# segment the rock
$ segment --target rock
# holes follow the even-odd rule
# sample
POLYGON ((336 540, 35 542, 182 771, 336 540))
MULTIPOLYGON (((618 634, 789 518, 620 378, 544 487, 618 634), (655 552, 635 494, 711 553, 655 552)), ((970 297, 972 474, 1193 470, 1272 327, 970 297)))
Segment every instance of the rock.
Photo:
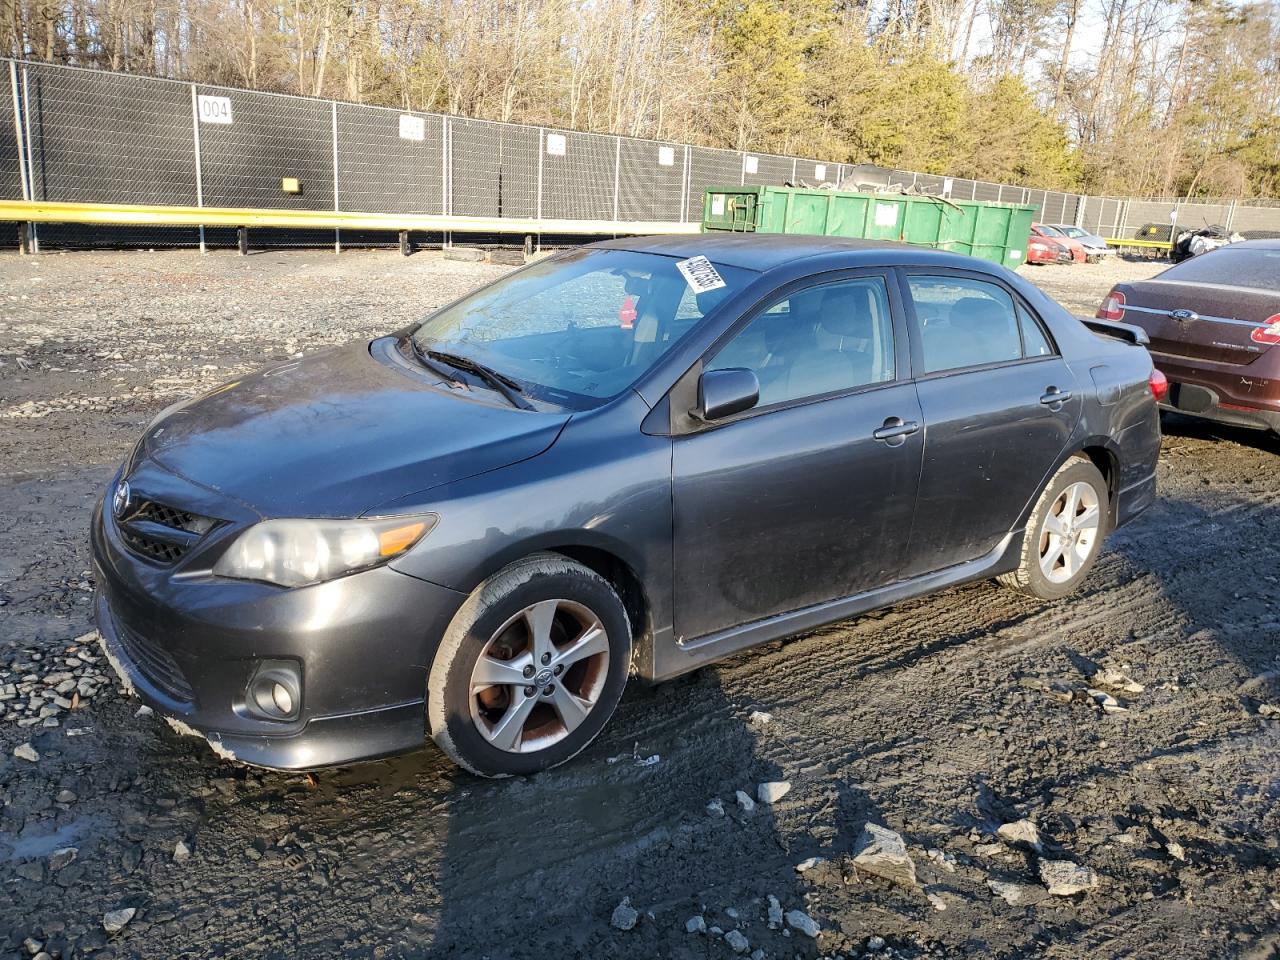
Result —
POLYGON ((1060 896, 1069 896, 1096 888, 1099 882, 1096 874, 1088 867, 1069 861, 1059 861, 1041 860, 1040 865, 1040 876, 1051 895, 1060 896))
POLYGON ((718 798, 714 798, 706 804, 706 811, 710 816, 721 817, 725 814, 723 803, 718 798))
POLYGON ((772 714, 762 711, 757 710, 751 712, 748 718, 748 722, 753 726, 760 728, 767 726, 772 722, 773 718, 772 714))
POLYGON ((1010 844, 1026 846, 1037 852, 1043 848, 1037 828, 1033 822, 1028 819, 1023 819, 1015 822, 1003 824, 997 830, 997 836, 1010 844))
POLYGON ((625 897, 614 910, 611 917, 611 925, 615 928, 622 931, 629 931, 635 927, 639 917, 638 912, 631 906, 630 897, 625 897))
POLYGON ((869 938, 867 942, 867 949, 872 952, 878 952, 886 947, 886 941, 882 937, 875 935, 869 938))
POLYGON ((23 941, 22 945, 29 955, 34 956, 42 951, 43 946, 42 942, 32 937, 28 937, 23 941))
POLYGON ((40 755, 29 741, 14 748, 13 754, 16 758, 35 763, 39 761, 40 755))
POLYGON ((1166 849, 1171 857, 1181 862, 1185 862, 1186 857, 1184 847, 1175 841, 1171 841, 1166 844, 1166 849))
POLYGON ((987 884, 994 895, 998 896, 1011 906, 1016 906, 1035 902, 1040 892, 1037 888, 1026 885, 1002 881, 988 880, 987 884))
POLYGON ((1128 708, 1119 702, 1116 698, 1105 692, 1094 688, 1088 688, 1087 693, 1106 713, 1127 712, 1128 708))
POLYGON ((686 932, 690 934, 701 933, 706 933, 707 927, 704 917, 700 915, 696 915, 688 920, 685 925, 686 932))
POLYGON ((764 949, 758 948, 750 954, 751 960, 765 960, 766 956, 764 949))
POLYGON ((191 850, 185 841, 180 839, 176 842, 173 853, 173 861, 180 863, 185 862, 191 858, 191 850))
POLYGON ((739 916, 739 913, 737 909, 733 907, 729 907, 724 910, 725 915, 732 919, 737 920, 739 916))
POLYGON ((803 874, 809 872, 815 869, 819 866, 827 862, 825 858, 817 856, 807 858, 799 863, 795 867, 795 872, 803 874))
POLYGON ((129 907, 115 909, 104 914, 102 923, 105 931, 110 934, 119 933, 136 915, 136 908, 129 907))
POLYGON ((937 912, 945 912, 947 909, 947 904, 941 896, 935 893, 927 892, 926 897, 937 912))
POLYGON ((749 812, 753 811, 755 807, 755 803, 748 794, 741 790, 737 790, 735 793, 736 800, 740 808, 745 812, 749 812))
POLYGON ((49 861, 49 866, 51 871, 57 871, 67 866, 77 858, 78 854, 78 848, 74 847, 65 847, 54 850, 50 856, 49 861))
POLYGON ((1089 677, 1096 684, 1134 694, 1144 692, 1145 687, 1134 680, 1122 671, 1111 667, 1101 667, 1089 677))
POLYGON ((782 799, 791 789, 791 783, 787 781, 776 781, 774 782, 765 782, 758 785, 757 792, 757 799, 762 803, 771 805, 782 799))
POLYGON ((938 848, 929 848, 926 852, 927 857, 940 867, 950 873, 956 873, 956 859, 954 855, 942 850, 938 848))
POLYGON ((725 942, 733 949, 735 953, 741 954, 746 952, 749 948, 749 942, 745 936, 740 931, 735 929, 728 932, 725 936, 725 942))
POLYGON ((780 903, 776 897, 772 895, 768 895, 767 921, 770 929, 779 929, 783 922, 783 911, 780 903))
POLYGON ((805 912, 798 910, 790 910, 785 915, 785 921, 789 927, 811 938, 815 938, 820 934, 821 926, 805 912))
POLYGON ((867 823, 853 850, 853 862, 856 868, 865 873, 876 876, 906 887, 914 887, 917 883, 914 863, 907 853, 904 839, 897 833, 877 824, 867 823))
POLYGON ((134 716, 138 718, 145 718, 153 716, 154 712, 150 707, 144 704, 140 706, 135 712, 134 716))

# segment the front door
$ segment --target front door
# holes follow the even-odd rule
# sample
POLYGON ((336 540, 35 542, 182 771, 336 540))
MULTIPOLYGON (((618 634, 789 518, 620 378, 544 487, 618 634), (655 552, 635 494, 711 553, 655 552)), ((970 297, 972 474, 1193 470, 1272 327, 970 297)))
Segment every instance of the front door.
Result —
POLYGON ((725 422, 673 440, 675 619, 677 638, 683 641, 886 584, 896 579, 906 555, 923 446, 923 420, 908 370, 904 324, 886 275, 861 273, 791 291, 750 316, 706 359, 705 369, 746 368, 754 370, 762 386, 758 406, 725 422))
POLYGON ((1081 415, 1082 399, 1073 376, 1040 321, 1000 283, 963 274, 909 273, 906 277, 913 310, 913 361, 918 374, 917 389, 927 433, 910 555, 903 572, 908 578, 981 557, 993 550, 1040 491, 1065 448, 1081 415))

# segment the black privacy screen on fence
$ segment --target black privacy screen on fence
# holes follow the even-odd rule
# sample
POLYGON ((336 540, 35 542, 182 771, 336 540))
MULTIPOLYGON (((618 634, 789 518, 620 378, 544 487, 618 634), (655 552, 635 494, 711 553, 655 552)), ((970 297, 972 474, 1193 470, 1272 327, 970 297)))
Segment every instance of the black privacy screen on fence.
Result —
MULTIPOLYGON (((1037 205, 1042 222, 1075 223, 1110 237, 1129 237, 1150 221, 1166 223, 1175 205, 1181 226, 1234 225, 1251 236, 1280 235, 1280 208, 1090 197, 906 171, 495 122, 3 59, 0 98, 0 199, 12 200, 577 221, 575 235, 609 234, 609 222, 699 223, 705 191, 710 186, 830 183, 867 188, 888 187, 955 198, 1037 205)), ((58 245, 186 245, 198 242, 199 230, 185 227, 98 227, 45 224, 38 229, 41 243, 58 245)), ((254 234, 273 243, 307 245, 333 243, 333 230, 262 230, 254 234)), ((346 243, 394 243, 394 235, 342 230, 346 243)), ((205 238, 214 245, 235 243, 233 228, 205 229, 205 238)), ((502 242, 502 232, 490 226, 484 234, 456 235, 458 241, 502 242)), ((14 243, 16 229, 3 227, 0 243, 14 243)), ((442 234, 421 235, 420 242, 440 242, 442 234)))

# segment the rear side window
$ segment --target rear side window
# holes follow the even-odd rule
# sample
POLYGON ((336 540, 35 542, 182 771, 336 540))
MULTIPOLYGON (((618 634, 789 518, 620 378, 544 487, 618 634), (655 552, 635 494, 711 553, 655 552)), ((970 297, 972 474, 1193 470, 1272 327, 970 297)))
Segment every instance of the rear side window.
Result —
POLYGON ((1019 318, 1011 295, 998 285, 966 278, 912 275, 908 281, 920 329, 924 372, 929 373, 1021 359, 1023 352, 1019 318))
POLYGON ((1227 246, 1184 261, 1159 275, 1159 279, 1232 285, 1271 291, 1280 291, 1280 249, 1242 248, 1227 246))
POLYGON ((1019 303, 1016 308, 1023 338, 1024 356, 1029 357, 1049 356, 1054 352, 1045 334, 1039 325, 1019 303))

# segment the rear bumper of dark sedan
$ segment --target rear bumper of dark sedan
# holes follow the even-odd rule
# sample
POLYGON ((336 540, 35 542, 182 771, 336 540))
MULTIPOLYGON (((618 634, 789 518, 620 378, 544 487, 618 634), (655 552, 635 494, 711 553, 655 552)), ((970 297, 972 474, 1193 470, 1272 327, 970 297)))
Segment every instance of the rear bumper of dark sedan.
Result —
POLYGON ((114 668, 136 695, 179 732, 204 737, 221 756, 262 767, 302 770, 376 758, 415 749, 424 743, 426 674, 435 645, 465 596, 385 567, 294 590, 206 576, 167 576, 125 547, 113 523, 99 507, 92 524, 92 547, 97 589, 95 611, 103 648, 114 668), (257 718, 246 706, 248 684, 262 661, 293 663, 300 678, 300 702, 294 718, 280 721, 257 718))

